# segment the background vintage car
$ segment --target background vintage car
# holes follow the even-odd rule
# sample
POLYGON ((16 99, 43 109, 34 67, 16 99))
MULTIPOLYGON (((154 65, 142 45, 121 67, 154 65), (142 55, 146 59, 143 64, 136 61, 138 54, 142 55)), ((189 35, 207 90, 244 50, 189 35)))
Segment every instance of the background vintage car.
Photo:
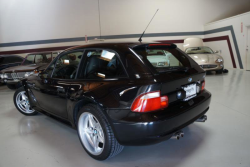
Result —
POLYGON ((0 71, 7 68, 20 65, 23 62, 24 58, 20 56, 16 55, 0 55, 0 71))
POLYGON ((1 71, 0 77, 1 79, 1 83, 6 83, 7 87, 11 89, 15 89, 19 87, 20 86, 19 82, 22 78, 27 77, 35 72, 33 71, 36 70, 41 70, 45 69, 50 62, 57 56, 59 52, 40 52, 36 53, 28 54, 25 58, 20 66, 12 67, 6 69, 1 71))
POLYGON ((203 45, 203 43, 202 39, 198 38, 186 38, 188 39, 184 40, 184 49, 187 54, 200 65, 200 67, 204 69, 206 71, 215 71, 220 74, 223 72, 224 66, 224 61, 223 57, 218 54, 218 51, 214 52, 211 48, 208 47, 203 45))

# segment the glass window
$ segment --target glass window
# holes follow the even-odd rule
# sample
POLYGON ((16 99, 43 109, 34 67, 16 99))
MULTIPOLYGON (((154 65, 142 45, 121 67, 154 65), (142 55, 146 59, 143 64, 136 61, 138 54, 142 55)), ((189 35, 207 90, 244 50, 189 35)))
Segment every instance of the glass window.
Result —
POLYGON ((43 62, 43 55, 41 54, 39 54, 35 56, 35 63, 38 64, 43 62))
POLYGON ((188 59, 182 52, 177 49, 166 48, 162 49, 156 49, 140 48, 136 49, 134 49, 135 52, 148 60, 155 68, 158 72, 164 72, 164 70, 178 69, 181 68, 190 67, 190 63, 188 59))
POLYGON ((45 53, 46 60, 48 63, 52 61, 52 53, 47 53, 46 55, 45 53))
POLYGON ((80 62, 82 56, 82 52, 73 52, 75 53, 71 53, 63 55, 56 61, 56 63, 52 78, 69 79, 75 79, 78 66, 80 62))
POLYGON ((42 74, 44 78, 51 78, 51 76, 55 66, 55 62, 54 62, 42 73, 44 74, 42 74))
POLYGON ((53 52, 52 55, 52 60, 54 60, 58 55, 58 53, 57 52, 53 52))
POLYGON ((207 47, 194 47, 186 49, 186 53, 189 54, 213 54, 214 53, 211 48, 207 47))
POLYGON ((35 55, 28 55, 25 60, 22 64, 23 65, 33 64, 34 62, 35 55))
POLYGON ((82 71, 84 75, 80 75, 87 79, 96 79, 113 78, 124 77, 126 76, 123 68, 122 65, 117 56, 116 53, 110 51, 104 50, 92 50, 90 51, 85 51, 85 58, 86 56, 84 68, 85 67, 86 68, 82 71))
POLYGON ((171 53, 165 50, 156 50, 152 49, 154 50, 148 50, 147 53, 147 58, 151 64, 155 67, 164 67, 179 66, 183 66, 181 62, 171 53))

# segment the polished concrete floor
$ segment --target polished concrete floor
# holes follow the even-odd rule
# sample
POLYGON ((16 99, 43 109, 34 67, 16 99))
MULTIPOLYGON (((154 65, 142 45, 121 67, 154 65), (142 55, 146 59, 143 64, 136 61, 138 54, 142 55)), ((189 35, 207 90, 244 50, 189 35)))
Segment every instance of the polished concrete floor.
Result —
POLYGON ((6 86, 0 86, 0 167, 13 167, 17 166, 24 167, 77 167, 84 166, 88 167, 101 166, 118 167, 116 166, 133 167, 159 167, 163 166, 180 167, 250 167, 250 100, 250 71, 234 70, 230 70, 228 74, 218 75, 213 74, 206 77, 206 89, 212 93, 212 100, 209 112, 207 114, 209 120, 205 123, 195 123, 184 129, 185 137, 178 141, 174 140, 166 141, 156 145, 137 147, 126 147, 121 154, 111 159, 100 162, 89 157, 82 147, 78 139, 77 132, 71 128, 53 119, 43 115, 28 117, 21 115, 15 108, 12 100, 14 92, 6 88, 6 86))

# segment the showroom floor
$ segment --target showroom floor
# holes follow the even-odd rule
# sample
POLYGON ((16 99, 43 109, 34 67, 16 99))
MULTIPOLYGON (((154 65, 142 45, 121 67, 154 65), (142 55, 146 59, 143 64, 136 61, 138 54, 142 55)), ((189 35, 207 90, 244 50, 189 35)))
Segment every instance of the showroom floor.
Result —
POLYGON ((0 86, 0 167, 9 167, 13 166, 30 167, 54 167, 61 166, 59 167, 102 166, 111 166, 115 167, 119 166, 148 167, 152 166, 157 167, 164 166, 179 167, 183 166, 198 167, 234 167, 238 166, 243 167, 250 167, 250 134, 249 130, 250 126, 250 71, 236 70, 230 70, 228 74, 218 75, 213 74, 206 77, 206 89, 212 92, 212 100, 209 112, 207 114, 209 120, 205 123, 195 123, 184 129, 185 135, 180 141, 172 140, 166 141, 156 145, 137 147, 127 147, 117 156, 111 159, 101 162, 94 160, 86 154, 78 139, 77 132, 73 129, 53 119, 43 115, 28 117, 21 115, 15 108, 13 104, 13 97, 14 91, 10 90, 5 86, 0 86))

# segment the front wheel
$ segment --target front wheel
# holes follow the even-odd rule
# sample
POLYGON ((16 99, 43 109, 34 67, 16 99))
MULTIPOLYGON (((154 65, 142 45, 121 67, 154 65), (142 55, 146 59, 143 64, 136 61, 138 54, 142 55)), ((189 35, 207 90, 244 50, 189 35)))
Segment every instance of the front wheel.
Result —
POLYGON ((13 100, 15 105, 19 112, 25 115, 30 116, 35 115, 38 113, 35 110, 30 107, 29 99, 28 98, 26 92, 23 87, 21 87, 17 89, 14 95, 13 100))
POLYGON ((221 70, 217 70, 216 73, 218 74, 222 74, 223 72, 223 67, 221 70))
POLYGON ((79 111, 78 116, 77 128, 79 137, 82 145, 87 153, 92 157, 95 159, 100 160, 104 160, 108 158, 112 157, 118 154, 123 150, 123 146, 119 144, 115 137, 110 125, 104 114, 102 113, 103 111, 98 107, 92 104, 90 104, 85 106, 79 111))

